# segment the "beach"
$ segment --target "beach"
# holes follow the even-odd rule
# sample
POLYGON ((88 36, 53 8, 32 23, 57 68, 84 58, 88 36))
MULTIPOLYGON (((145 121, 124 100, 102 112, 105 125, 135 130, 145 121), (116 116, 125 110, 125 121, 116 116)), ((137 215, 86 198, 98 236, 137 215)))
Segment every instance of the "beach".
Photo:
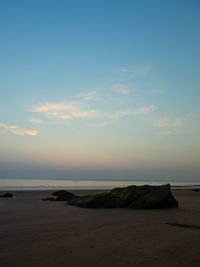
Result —
MULTIPOLYGON (((51 196, 52 191, 48 190, 42 191, 12 191, 14 198, 8 199, 0 198, 0 262, 1 266, 18 267, 34 267, 38 266, 45 267, 62 266, 71 267, 120 266, 153 266, 179 267, 188 266, 200 266, 200 259, 199 255, 200 247, 200 229, 187 227, 179 227, 179 225, 185 225, 200 226, 200 192, 182 189, 183 190, 172 190, 173 195, 179 203, 179 208, 147 210, 121 209, 85 209, 68 205, 64 202, 42 201, 43 198, 51 196), (167 223, 176 224, 171 225, 167 223)), ((96 193, 100 191, 94 190, 70 190, 76 194, 96 193)))

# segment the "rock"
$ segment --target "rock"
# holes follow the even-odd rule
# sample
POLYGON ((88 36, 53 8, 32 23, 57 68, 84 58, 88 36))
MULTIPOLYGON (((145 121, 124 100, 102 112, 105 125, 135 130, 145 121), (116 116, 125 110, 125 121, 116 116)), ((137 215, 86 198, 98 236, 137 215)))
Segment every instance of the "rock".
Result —
POLYGON ((76 196, 72 193, 64 190, 59 190, 61 191, 57 191, 51 194, 54 196, 56 196, 56 199, 54 200, 59 201, 68 201, 74 198, 76 196))
POLYGON ((70 203, 68 204, 73 205, 86 208, 111 208, 116 207, 116 198, 110 193, 104 192, 106 193, 102 193, 93 195, 87 195, 80 197, 73 198, 73 199, 68 202, 70 203))
POLYGON ((200 189, 196 189, 198 188, 194 189, 191 189, 191 191, 198 192, 200 192, 200 189))
POLYGON ((11 193, 6 193, 0 196, 2 198, 13 198, 13 194, 11 193))
POLYGON ((82 197, 78 197, 71 200, 69 204, 87 208, 122 208, 124 207, 136 209, 148 209, 163 208, 178 207, 178 202, 174 198, 171 193, 170 184, 160 186, 151 186, 147 185, 141 186, 130 186, 122 188, 115 188, 109 192, 92 195, 87 195, 82 197))

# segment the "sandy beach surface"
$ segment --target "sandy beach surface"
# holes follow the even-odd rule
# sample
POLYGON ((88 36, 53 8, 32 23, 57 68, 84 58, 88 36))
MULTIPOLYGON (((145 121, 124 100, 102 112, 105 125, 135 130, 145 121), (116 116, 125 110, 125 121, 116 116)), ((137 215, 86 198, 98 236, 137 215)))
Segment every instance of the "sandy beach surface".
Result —
MULTIPOLYGON (((196 192, 189 190, 173 190, 173 194, 181 206, 177 209, 142 210, 120 209, 84 209, 68 205, 64 202, 55 202, 41 201, 41 199, 50 196, 52 191, 19 191, 13 192, 15 199, 0 199, 0 265, 11 267, 37 267, 54 267, 58 266, 67 267, 124 266, 150 266, 183 267, 185 266, 196 267, 200 266, 200 229, 173 226, 165 223, 173 223, 186 224, 200 226, 200 192, 196 192)), ((86 193, 86 191, 76 191, 77 194, 86 193)), ((93 193, 96 191, 91 191, 88 193, 93 193)))

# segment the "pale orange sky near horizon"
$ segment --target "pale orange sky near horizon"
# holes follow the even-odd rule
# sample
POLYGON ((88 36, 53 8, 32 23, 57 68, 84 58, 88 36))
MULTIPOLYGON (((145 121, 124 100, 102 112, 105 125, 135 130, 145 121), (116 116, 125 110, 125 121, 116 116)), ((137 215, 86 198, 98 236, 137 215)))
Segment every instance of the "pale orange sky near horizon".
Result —
POLYGON ((0 32, 1 36, 0 51, 0 178, 39 178, 124 179, 167 179, 200 180, 200 33, 200 2, 195 0, 151 1, 73 1, 24 1, 11 1, 0 1, 0 32))

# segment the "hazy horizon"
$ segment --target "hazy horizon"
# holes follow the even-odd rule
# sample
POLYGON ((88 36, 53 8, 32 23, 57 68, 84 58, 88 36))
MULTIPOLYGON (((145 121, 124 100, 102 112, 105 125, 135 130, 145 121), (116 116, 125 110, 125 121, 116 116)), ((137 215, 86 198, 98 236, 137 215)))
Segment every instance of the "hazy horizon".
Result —
POLYGON ((162 180, 200 181, 200 33, 200 2, 196 0, 152 1, 71 1, 55 0, 45 1, 11 1, 0 2, 0 31, 1 35, 0 52, 0 179, 81 179, 162 180))

